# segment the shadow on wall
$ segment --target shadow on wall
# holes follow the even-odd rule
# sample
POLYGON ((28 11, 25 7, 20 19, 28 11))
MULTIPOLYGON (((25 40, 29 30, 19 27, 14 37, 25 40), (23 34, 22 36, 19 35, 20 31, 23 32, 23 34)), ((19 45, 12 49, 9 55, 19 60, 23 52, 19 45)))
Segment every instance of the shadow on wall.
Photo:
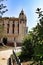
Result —
MULTIPOLYGON (((2 40, 5 45, 15 47, 15 45, 14 41, 12 42, 13 41, 8 41, 6 37, 4 37, 3 40, 2 40)), ((16 46, 19 47, 17 46, 22 46, 22 43, 20 43, 16 42, 16 46)))
MULTIPOLYGON (((15 43, 13 42, 7 42, 7 44, 5 45, 15 47, 15 43)), ((20 43, 16 43, 16 47, 21 46, 23 45, 20 43)))

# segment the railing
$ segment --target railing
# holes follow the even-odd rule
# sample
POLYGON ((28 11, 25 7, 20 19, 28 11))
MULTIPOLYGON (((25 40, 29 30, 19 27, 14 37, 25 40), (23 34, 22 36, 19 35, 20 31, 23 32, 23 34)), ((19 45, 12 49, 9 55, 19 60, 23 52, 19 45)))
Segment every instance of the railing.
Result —
POLYGON ((13 52, 14 57, 12 58, 11 56, 8 60, 7 65, 21 65, 20 60, 16 55, 14 51, 13 52))
POLYGON ((17 65, 21 65, 19 57, 17 57, 14 51, 13 52, 15 59, 17 65))

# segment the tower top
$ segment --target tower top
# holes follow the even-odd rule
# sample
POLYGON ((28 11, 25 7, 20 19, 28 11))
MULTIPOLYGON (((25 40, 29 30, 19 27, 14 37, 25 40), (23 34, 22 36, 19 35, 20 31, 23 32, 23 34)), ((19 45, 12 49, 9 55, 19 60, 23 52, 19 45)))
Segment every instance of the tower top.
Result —
POLYGON ((24 13, 23 8, 20 13, 20 15, 24 15, 24 13))
POLYGON ((24 9, 22 9, 19 15, 19 19, 21 19, 27 21, 27 18, 23 10, 24 9))

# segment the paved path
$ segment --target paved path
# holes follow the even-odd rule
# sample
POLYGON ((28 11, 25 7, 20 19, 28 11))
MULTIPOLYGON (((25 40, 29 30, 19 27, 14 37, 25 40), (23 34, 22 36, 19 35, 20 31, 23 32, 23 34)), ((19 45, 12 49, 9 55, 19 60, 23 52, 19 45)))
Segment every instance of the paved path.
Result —
POLYGON ((0 51, 0 65, 7 65, 7 61, 11 54, 12 54, 12 50, 3 50, 5 51, 0 51))
MULTIPOLYGON (((6 50, 0 51, 0 65, 7 65, 7 61, 10 56, 12 53, 12 49, 10 49, 6 50)), ((15 51, 14 49, 15 53, 17 52, 20 52, 21 51, 21 47, 16 47, 15 51)))

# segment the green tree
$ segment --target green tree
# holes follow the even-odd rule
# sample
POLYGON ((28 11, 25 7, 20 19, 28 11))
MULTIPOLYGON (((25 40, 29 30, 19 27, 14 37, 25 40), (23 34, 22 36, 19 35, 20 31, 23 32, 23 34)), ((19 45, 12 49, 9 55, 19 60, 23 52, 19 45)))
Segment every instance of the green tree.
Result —
POLYGON ((43 11, 41 11, 41 8, 37 8, 36 13, 39 15, 38 19, 39 17, 39 22, 37 26, 37 28, 38 30, 37 29, 39 39, 42 41, 43 41, 43 13, 42 15, 43 11))
POLYGON ((43 14, 42 13, 43 11, 41 11, 41 8, 37 8, 36 12, 39 16, 38 15, 39 23, 37 23, 36 27, 33 28, 32 35, 34 46, 36 51, 35 52, 36 55, 39 54, 43 55, 43 52, 40 52, 43 51, 43 50, 42 45, 43 47, 43 14), (40 50, 41 48, 42 48, 42 50, 40 50), (40 46, 41 46, 41 47, 40 48, 40 46))
POLYGON ((40 65, 43 65, 42 60, 43 62, 43 11, 41 11, 41 8, 37 8, 36 12, 38 15, 39 24, 38 22, 36 26, 36 27, 33 28, 33 32, 32 32, 34 44, 34 48, 35 46, 34 51, 35 51, 34 54, 35 55, 34 60, 38 62, 40 61, 40 65))
POLYGON ((27 37, 24 39, 22 45, 23 43, 22 50, 20 57, 21 61, 28 61, 32 59, 34 52, 34 50, 32 40, 31 36, 29 34, 29 37, 27 37))
POLYGON ((6 6, 1 2, 5 0, 0 0, 0 16, 1 18, 3 14, 7 11, 9 10, 4 8, 6 8, 6 6))

